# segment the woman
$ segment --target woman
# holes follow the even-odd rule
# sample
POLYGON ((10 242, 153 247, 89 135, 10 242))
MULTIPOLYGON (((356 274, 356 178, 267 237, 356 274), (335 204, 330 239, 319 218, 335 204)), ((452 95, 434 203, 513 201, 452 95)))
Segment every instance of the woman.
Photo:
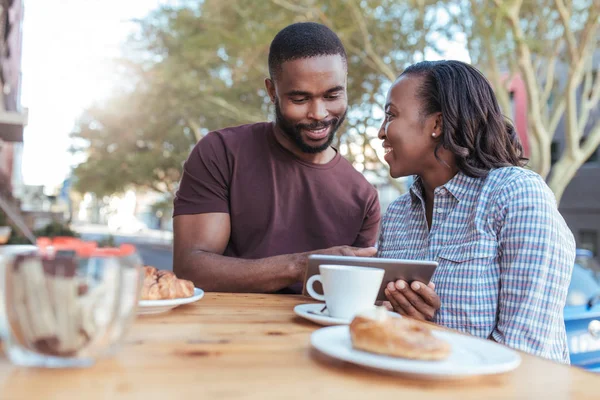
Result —
POLYGON ((539 175, 524 168, 523 150, 513 127, 503 116, 489 82, 473 66, 457 61, 420 62, 406 69, 390 89, 385 107, 385 119, 379 132, 392 178, 415 175, 415 180, 409 191, 391 204, 382 222, 378 257, 437 260, 439 265, 429 286, 415 281, 409 286, 404 281, 390 282, 386 289, 387 298, 395 311, 505 344, 511 347, 565 363, 569 362, 563 311, 575 255, 575 245, 573 236, 558 211, 554 195, 539 175))

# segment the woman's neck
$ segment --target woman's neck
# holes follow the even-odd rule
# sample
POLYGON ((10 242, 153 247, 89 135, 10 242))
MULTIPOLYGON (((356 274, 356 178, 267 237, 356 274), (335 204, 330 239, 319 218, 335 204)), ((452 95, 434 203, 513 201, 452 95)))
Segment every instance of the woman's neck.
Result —
POLYGON ((452 179, 458 171, 456 168, 448 167, 448 165, 442 165, 434 170, 433 170, 420 175, 423 188, 423 194, 425 202, 425 213, 428 230, 431 230, 433 218, 433 209, 434 205, 435 189, 443 185, 452 179))

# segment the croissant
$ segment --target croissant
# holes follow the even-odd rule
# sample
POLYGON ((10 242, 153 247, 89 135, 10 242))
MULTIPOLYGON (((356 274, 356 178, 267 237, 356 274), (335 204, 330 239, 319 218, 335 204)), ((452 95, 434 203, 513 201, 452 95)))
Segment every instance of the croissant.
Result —
POLYGON ((451 354, 451 347, 449 343, 434 336, 429 328, 423 324, 408 318, 399 318, 389 317, 384 310, 378 309, 373 312, 360 314, 354 318, 349 327, 352 344, 355 349, 373 353, 396 357, 419 360, 443 360, 451 354))
POLYGON ((149 266, 145 266, 144 269, 144 284, 143 282, 144 287, 150 286, 151 284, 156 282, 156 279, 157 269, 153 267, 149 266))
POLYGON ((160 300, 193 297, 194 292, 194 286, 192 282, 187 280, 179 279, 176 276, 173 272, 164 270, 157 270, 156 268, 149 266, 145 266, 145 275, 141 298, 143 300, 160 300))

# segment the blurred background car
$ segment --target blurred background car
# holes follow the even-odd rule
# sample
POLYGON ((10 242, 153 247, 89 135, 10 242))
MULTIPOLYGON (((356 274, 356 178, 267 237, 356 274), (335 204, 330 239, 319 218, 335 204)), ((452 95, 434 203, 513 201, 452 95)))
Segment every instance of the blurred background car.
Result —
POLYGON ((591 250, 578 249, 564 312, 567 337, 571 360, 571 364, 594 372, 600 372, 600 264, 594 259, 591 250))

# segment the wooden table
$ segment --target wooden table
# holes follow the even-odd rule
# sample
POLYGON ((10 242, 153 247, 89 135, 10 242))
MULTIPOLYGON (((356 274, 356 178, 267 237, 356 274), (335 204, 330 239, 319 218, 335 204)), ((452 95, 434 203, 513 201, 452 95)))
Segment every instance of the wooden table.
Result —
POLYGON ((59 370, 29 369, 12 366, 6 358, 0 355, 0 400, 31 399, 162 399, 329 399, 425 400, 430 399, 600 399, 600 376, 572 367, 565 366, 523 354, 523 363, 517 370, 507 374, 456 381, 427 381, 395 375, 386 375, 331 359, 311 349, 309 342, 310 335, 318 326, 295 316, 293 307, 308 300, 299 296, 236 294, 208 294, 200 301, 160 315, 139 317, 120 352, 114 357, 102 360, 89 369, 59 370))

